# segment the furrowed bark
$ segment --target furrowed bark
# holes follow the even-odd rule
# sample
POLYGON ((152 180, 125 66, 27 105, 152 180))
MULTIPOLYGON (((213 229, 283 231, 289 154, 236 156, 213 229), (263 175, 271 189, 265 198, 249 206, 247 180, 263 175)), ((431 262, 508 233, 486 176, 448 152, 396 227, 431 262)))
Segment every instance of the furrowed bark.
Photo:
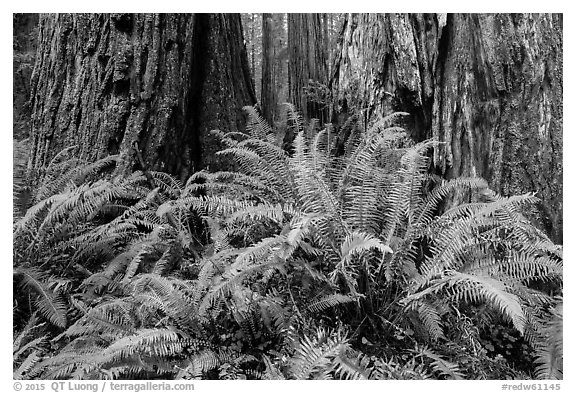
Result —
POLYGON ((326 105, 319 104, 317 100, 310 99, 310 93, 306 93, 305 88, 309 87, 311 82, 326 85, 328 81, 327 75, 328 71, 327 66, 328 61, 325 42, 327 38, 322 23, 322 14, 288 14, 288 54, 289 60, 288 67, 290 100, 307 119, 316 118, 322 123, 327 121, 328 113, 326 105))
POLYGON ((505 196, 535 191, 542 201, 536 218, 555 241, 562 242, 562 82, 562 15, 558 14, 351 14, 347 17, 341 51, 331 83, 337 92, 340 105, 349 108, 350 113, 365 109, 369 123, 393 111, 405 111, 411 114, 407 126, 416 141, 432 138, 447 143, 434 151, 434 171, 448 178, 460 176, 478 176, 486 178, 493 189, 505 196))
POLYGON ((31 131, 33 149, 28 169, 38 169, 46 165, 64 147, 77 145, 77 156, 93 161, 109 154, 120 154, 121 161, 117 168, 117 173, 126 173, 139 167, 136 150, 140 151, 148 169, 167 171, 184 179, 196 170, 215 163, 209 131, 217 127, 225 131, 242 130, 243 119, 242 106, 255 104, 255 97, 248 71, 247 56, 244 48, 239 14, 50 14, 40 16, 37 60, 32 77, 31 92, 33 110, 31 131))

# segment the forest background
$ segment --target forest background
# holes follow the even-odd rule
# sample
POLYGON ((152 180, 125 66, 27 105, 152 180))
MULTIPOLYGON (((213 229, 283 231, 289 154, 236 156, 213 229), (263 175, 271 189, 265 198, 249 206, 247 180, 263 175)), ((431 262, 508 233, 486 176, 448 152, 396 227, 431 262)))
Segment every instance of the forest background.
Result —
MULTIPOLYGON (((246 29, 247 26, 252 27, 253 31, 259 28, 257 25, 258 21, 257 19, 252 20, 246 19, 251 17, 250 14, 244 14, 243 17, 244 28, 244 32, 245 36, 251 33, 250 29, 246 29)), ((249 52, 249 60, 252 61, 251 68, 256 71, 254 75, 257 81, 259 77, 258 72, 261 68, 257 62, 257 56, 250 58, 250 50, 249 52)), ((249 40, 248 44, 247 49, 250 49, 250 44, 255 43, 253 49, 254 47, 258 48, 260 46, 254 42, 257 42, 257 36, 251 40, 249 40)), ((282 97, 285 97, 287 94, 281 90, 278 94, 280 98, 278 102, 282 102, 282 97)), ((255 83, 257 94, 259 89, 258 88, 260 85, 258 82, 255 83)))

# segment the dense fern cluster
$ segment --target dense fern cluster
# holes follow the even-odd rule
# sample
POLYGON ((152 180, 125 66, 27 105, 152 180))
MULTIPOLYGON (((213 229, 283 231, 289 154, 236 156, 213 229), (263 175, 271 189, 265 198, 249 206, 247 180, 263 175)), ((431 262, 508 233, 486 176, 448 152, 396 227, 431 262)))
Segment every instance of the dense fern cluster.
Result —
POLYGON ((495 194, 481 178, 461 178, 447 181, 428 174, 429 152, 438 143, 430 140, 410 146, 402 129, 393 126, 398 114, 391 115, 367 130, 352 120, 337 134, 330 126, 320 131, 314 122, 306 126, 292 107, 288 105, 287 122, 294 139, 290 155, 278 145, 278 137, 253 108, 248 108, 247 133, 214 132, 226 147, 217 154, 231 161, 230 171, 195 173, 185 184, 164 173, 147 171, 117 178, 105 171, 117 158, 113 156, 88 165, 59 157, 47 169, 33 205, 14 225, 17 338, 14 344, 14 376, 26 378, 109 378, 332 379, 562 377, 562 251, 521 214, 537 200, 532 194, 504 198, 495 194), (534 367, 519 370, 502 355, 491 353, 490 325, 517 332, 534 367), (30 332, 35 329, 47 338, 30 340, 30 332))

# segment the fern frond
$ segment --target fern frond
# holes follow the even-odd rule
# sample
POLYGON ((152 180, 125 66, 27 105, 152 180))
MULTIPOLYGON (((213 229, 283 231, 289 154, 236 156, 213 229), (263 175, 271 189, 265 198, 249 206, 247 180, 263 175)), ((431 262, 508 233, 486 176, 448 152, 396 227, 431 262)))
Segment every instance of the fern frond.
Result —
POLYGON ((433 342, 445 338, 442 326, 442 320, 439 312, 433 304, 422 299, 420 299, 407 304, 406 309, 410 309, 415 310, 419 320, 422 322, 422 327, 433 342))
POLYGON ((440 185, 435 187, 429 195, 427 195, 424 201, 424 205, 419 213, 416 223, 420 223, 429 224, 433 217, 434 211, 443 200, 451 194, 460 190, 465 190, 469 192, 476 192, 488 189, 488 184, 484 179, 478 178, 455 178, 457 179, 452 179, 440 185))
POLYGON ((135 322, 132 309, 133 307, 132 303, 126 299, 120 298, 100 304, 89 310, 87 314, 83 316, 66 330, 65 335, 73 337, 91 336, 120 337, 134 333, 135 322))
POLYGON ((253 106, 246 106, 242 108, 248 114, 246 125, 246 130, 250 135, 266 142, 269 136, 273 134, 273 131, 269 124, 266 121, 258 112, 253 106))
POLYGON ((203 196, 201 197, 189 197, 180 199, 179 203, 181 203, 199 212, 200 214, 208 216, 228 216, 237 211, 243 209, 245 209, 255 205, 253 203, 246 201, 240 201, 222 196, 203 196))
POLYGON ((545 337, 543 341, 538 347, 536 353, 536 376, 540 379, 563 379, 563 303, 559 303, 553 311, 552 318, 545 324, 543 333, 545 337))
POLYGON ((317 336, 312 339, 305 335, 296 349, 292 362, 291 370, 295 379, 308 379, 315 376, 316 373, 326 377, 331 370, 332 372, 334 358, 347 349, 348 349, 348 342, 346 337, 339 330, 333 333, 322 329, 317 330, 317 336))
POLYGON ((460 380, 465 377, 459 369, 458 365, 450 362, 444 359, 440 356, 425 348, 416 352, 425 356, 432 360, 431 364, 434 370, 435 371, 451 379, 460 380))
POLYGON ((250 206, 244 209, 239 210, 232 214, 227 219, 227 223, 231 224, 237 221, 241 222, 246 221, 260 222, 264 220, 269 220, 279 225, 283 223, 287 215, 294 215, 298 214, 297 210, 291 205, 273 204, 262 203, 255 206, 250 206))
POLYGON ((218 151, 217 155, 221 156, 228 155, 232 157, 242 173, 256 177, 263 183, 273 185, 279 190, 283 190, 287 193, 286 187, 291 186, 285 182, 286 180, 286 173, 282 171, 282 167, 276 168, 264 158, 250 148, 245 146, 241 147, 237 146, 218 151))
POLYGON ((286 195, 286 186, 280 190, 276 185, 262 180, 258 172, 252 175, 243 173, 223 171, 213 173, 209 173, 205 171, 201 171, 194 174, 190 179, 188 184, 182 194, 182 197, 193 196, 200 192, 213 193, 217 193, 228 192, 234 195, 246 195, 246 197, 252 196, 259 199, 268 200, 268 199, 280 201, 290 197, 291 189, 286 195))
POLYGON ((332 295, 327 295, 317 300, 312 301, 306 308, 312 313, 317 314, 329 308, 332 308, 342 304, 350 303, 357 301, 354 298, 346 295, 338 294, 330 294, 332 295))
POLYGON ((430 293, 437 293, 442 290, 447 291, 453 298, 456 302, 463 301, 469 303, 484 303, 496 309, 504 317, 510 320, 519 332, 523 334, 526 324, 526 317, 522 307, 517 296, 510 292, 503 282, 489 277, 472 275, 454 271, 447 271, 444 277, 432 280, 427 288, 411 296, 406 300, 416 299, 420 298, 430 293))
MULTIPOLYGON (((85 163, 73 158, 68 162, 64 162, 64 168, 59 168, 55 165, 58 154, 52 161, 48 167, 47 171, 47 176, 39 187, 35 197, 38 202, 52 195, 63 192, 66 187, 70 185, 77 186, 83 183, 90 177, 100 172, 108 166, 116 164, 119 158, 118 154, 105 157, 93 163, 85 163)), ((68 150, 64 148, 63 152, 68 150)))
POLYGON ((21 285, 25 288, 29 289, 36 294, 36 300, 35 304, 39 313, 55 326, 62 328, 66 327, 67 321, 66 312, 67 314, 67 307, 65 302, 59 293, 53 292, 46 283, 46 277, 42 272, 34 268, 14 268, 14 275, 21 280, 21 285))
POLYGON ((202 377, 204 373, 215 369, 224 363, 231 363, 240 356, 242 356, 235 351, 225 350, 216 351, 208 349, 194 355, 189 359, 189 363, 187 367, 179 372, 176 378, 194 379, 198 379, 202 377))
POLYGON ((266 369, 264 376, 264 379, 269 380, 284 380, 286 379, 282 373, 278 368, 278 367, 273 364, 268 356, 264 355, 263 354, 263 359, 266 369))
MULTIPOLYGON (((170 322, 183 329, 191 329, 201 333, 203 329, 199 328, 200 320, 200 316, 197 311, 199 300, 195 298, 195 288, 185 281, 174 278, 165 278, 153 273, 139 276, 132 284, 134 296, 136 301, 141 303, 143 307, 155 310, 161 310, 164 315, 171 318, 170 322)), ((145 313, 142 319, 150 321, 158 316, 155 311, 152 315, 148 316, 145 313)))
POLYGON ((28 379, 32 378, 39 372, 31 373, 31 371, 37 364, 41 360, 40 351, 38 350, 33 350, 13 373, 13 380, 28 379))
POLYGON ((348 351, 349 353, 342 352, 335 357, 335 368, 334 370, 336 374, 346 379, 355 380, 365 380, 372 379, 373 371, 369 364, 371 359, 366 355, 362 353, 355 353, 352 351, 348 351))
POLYGON ((156 251, 151 245, 147 244, 143 244, 132 259, 128 265, 125 272, 123 280, 123 284, 126 285, 133 277, 136 273, 140 265, 144 260, 148 256, 156 251))
POLYGON ((355 231, 346 237, 345 241, 342 244, 340 250, 343 260, 350 260, 355 255, 359 255, 366 251, 373 249, 379 250, 384 255, 387 253, 393 253, 393 250, 388 246, 382 243, 380 240, 369 234, 358 231, 355 231))
POLYGON ((184 188, 184 186, 181 181, 177 179, 173 176, 164 172, 150 171, 150 174, 154 180, 159 189, 165 192, 170 196, 176 198, 180 195, 184 188))
POLYGON ((22 346, 24 341, 25 341, 29 338, 34 335, 36 329, 44 325, 44 323, 37 324, 38 320, 37 313, 33 313, 24 327, 18 334, 18 335, 14 337, 13 344, 13 353, 16 353, 22 346))
POLYGON ((507 252, 504 258, 498 259, 489 253, 482 257, 480 257, 463 266, 459 271, 472 274, 490 276, 501 279, 513 280, 520 283, 525 282, 531 279, 551 280, 555 278, 561 278, 563 272, 562 263, 555 259, 545 256, 537 256, 537 254, 523 251, 517 251, 512 249, 507 252))
POLYGON ((289 103, 285 103, 287 111, 287 120, 289 124, 294 130, 294 134, 297 134, 304 130, 304 122, 302 117, 293 104, 289 103))
POLYGON ((234 267, 226 273, 225 280, 211 288, 211 289, 203 299, 200 305, 200 313, 204 313, 209 306, 214 304, 217 300, 230 294, 232 289, 240 285, 248 278, 254 275, 263 273, 272 269, 280 271, 285 271, 286 264, 285 261, 278 261, 274 259, 272 260, 268 260, 260 263, 250 264, 237 269, 234 267))
POLYGON ((14 361, 15 361, 22 355, 27 351, 30 349, 33 349, 45 343, 46 339, 46 336, 42 336, 32 340, 24 345, 20 347, 17 348, 14 352, 13 357, 14 361))
POLYGON ((141 329, 133 335, 127 336, 119 339, 103 350, 95 359, 98 364, 116 363, 134 355, 142 355, 166 357, 171 356, 182 352, 185 342, 176 332, 170 329, 141 329))

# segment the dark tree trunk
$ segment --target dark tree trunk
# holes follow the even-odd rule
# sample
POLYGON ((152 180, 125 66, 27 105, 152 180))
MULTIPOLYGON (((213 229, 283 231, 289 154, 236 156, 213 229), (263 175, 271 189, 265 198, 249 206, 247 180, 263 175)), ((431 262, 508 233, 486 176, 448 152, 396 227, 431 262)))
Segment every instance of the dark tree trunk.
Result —
POLYGON ((318 118, 322 124, 327 120, 327 98, 322 87, 327 85, 327 57, 325 41, 325 31, 322 25, 322 14, 288 14, 288 56, 289 92, 290 100, 302 113, 305 118, 318 118), (316 86, 312 91, 308 88, 316 86))
POLYGON ((273 15, 269 13, 262 13, 262 71, 261 94, 261 100, 262 114, 269 124, 273 124, 275 108, 276 108, 276 98, 274 80, 274 64, 275 60, 274 55, 273 18, 273 15))
POLYGON ((562 15, 490 14, 385 14, 348 15, 344 29, 343 45, 332 80, 332 86, 337 86, 339 104, 353 112, 368 107, 367 118, 372 121, 392 111, 399 110, 411 113, 409 128, 415 140, 433 138, 447 143, 434 152, 435 171, 449 177, 477 175, 486 178, 493 189, 505 195, 536 191, 541 200, 539 217, 545 228, 555 241, 562 242, 562 102, 563 86, 562 15))
POLYGON ((251 59, 251 70, 254 75, 255 73, 256 68, 255 61, 255 48, 256 44, 255 43, 256 39, 255 30, 255 19, 256 17, 254 13, 251 13, 250 22, 250 35, 251 51, 250 55, 251 59))
POLYGON ((36 51, 36 41, 37 33, 35 33, 38 23, 38 14, 21 14, 13 14, 13 137, 18 140, 24 139, 28 136, 31 111, 29 103, 30 95, 30 81, 34 63, 34 58, 36 51))
POLYGON ((39 15, 35 13, 15 13, 13 16, 13 50, 20 52, 28 52, 36 50, 36 36, 33 34, 37 27, 39 15))
POLYGON ((138 167, 137 150, 141 152, 147 169, 163 170, 185 178, 195 170, 214 164, 214 152, 217 148, 208 132, 216 128, 228 131, 242 130, 244 117, 241 107, 255 103, 255 95, 250 79, 247 55, 243 45, 242 30, 239 14, 51 14, 40 17, 37 59, 31 81, 32 119, 32 153, 28 168, 35 169, 43 167, 63 148, 77 144, 77 156, 91 160, 117 153, 122 157, 118 172, 126 172, 138 167))

